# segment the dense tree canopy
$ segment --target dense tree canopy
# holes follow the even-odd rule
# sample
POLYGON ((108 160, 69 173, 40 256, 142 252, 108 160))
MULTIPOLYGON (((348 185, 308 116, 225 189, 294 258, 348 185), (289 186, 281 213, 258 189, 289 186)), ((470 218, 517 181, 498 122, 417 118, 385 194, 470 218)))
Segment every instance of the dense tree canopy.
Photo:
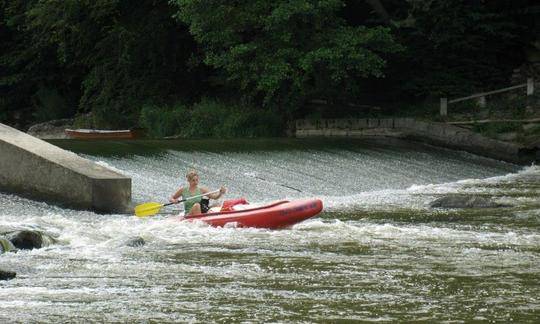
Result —
POLYGON ((190 114, 212 100, 217 100, 228 106, 240 107, 233 113, 238 116, 250 110, 273 111, 285 118, 307 114, 305 104, 313 99, 325 99, 336 116, 345 103, 395 103, 412 105, 430 96, 468 94, 479 89, 488 89, 508 84, 512 69, 526 62, 525 49, 540 38, 540 5, 530 0, 503 1, 365 0, 278 0, 274 1, 178 0, 46 0, 0 0, 0 120, 23 128, 35 122, 92 112, 97 127, 127 127, 151 123, 151 119, 162 111, 172 113, 181 106, 182 115, 190 114))
POLYGON ((180 9, 179 18, 190 26, 190 32, 203 47, 205 55, 205 63, 223 71, 228 81, 235 82, 246 95, 264 98, 264 102, 271 105, 294 107, 301 103, 303 98, 316 97, 347 100, 358 92, 358 79, 382 76, 385 62, 381 54, 396 51, 401 48, 392 38, 389 28, 381 27, 348 26, 337 14, 345 4, 340 0, 320 1, 315 0, 285 1, 269 1, 261 0, 233 2, 225 0, 179 0, 175 2, 180 9))

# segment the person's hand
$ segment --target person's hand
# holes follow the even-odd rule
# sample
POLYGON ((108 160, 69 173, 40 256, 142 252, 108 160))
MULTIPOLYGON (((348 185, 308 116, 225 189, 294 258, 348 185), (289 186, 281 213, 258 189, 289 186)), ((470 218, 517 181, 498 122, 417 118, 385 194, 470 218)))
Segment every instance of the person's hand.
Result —
POLYGON ((220 191, 220 195, 222 195, 226 193, 226 188, 223 186, 221 186, 220 191))
POLYGON ((177 199, 170 197, 169 199, 169 203, 170 202, 175 204, 178 203, 178 199, 177 199))

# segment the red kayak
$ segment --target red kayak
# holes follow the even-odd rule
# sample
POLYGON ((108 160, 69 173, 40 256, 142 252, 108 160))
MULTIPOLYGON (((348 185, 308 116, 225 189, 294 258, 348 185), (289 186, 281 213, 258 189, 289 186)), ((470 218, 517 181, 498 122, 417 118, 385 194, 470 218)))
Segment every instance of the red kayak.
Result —
POLYGON ((228 224, 239 227, 243 227, 266 228, 271 229, 287 227, 305 220, 314 216, 321 212, 323 207, 321 199, 305 199, 293 201, 283 200, 274 202, 266 205, 253 207, 245 204, 245 209, 239 210, 212 212, 194 216, 188 216, 181 218, 181 221, 202 221, 212 226, 222 227, 228 224))

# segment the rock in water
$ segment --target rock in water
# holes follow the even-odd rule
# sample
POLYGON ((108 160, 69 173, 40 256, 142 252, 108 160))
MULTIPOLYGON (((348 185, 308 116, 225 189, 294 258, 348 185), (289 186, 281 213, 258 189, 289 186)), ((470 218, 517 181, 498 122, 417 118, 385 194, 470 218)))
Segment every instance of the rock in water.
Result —
POLYGON ((135 238, 131 238, 124 243, 125 246, 134 247, 142 246, 145 245, 145 241, 143 238, 139 237, 133 237, 135 238))
POLYGON ((41 248, 43 245, 43 237, 41 233, 36 231, 24 230, 14 232, 7 235, 7 237, 13 244, 16 248, 21 249, 28 249, 41 248))
POLYGON ((431 208, 489 208, 512 207, 508 205, 505 205, 494 202, 492 199, 479 196, 457 195, 450 195, 439 198, 429 204, 431 208))
POLYGON ((16 277, 16 273, 14 272, 2 270, 0 270, 0 280, 7 280, 12 279, 16 277))

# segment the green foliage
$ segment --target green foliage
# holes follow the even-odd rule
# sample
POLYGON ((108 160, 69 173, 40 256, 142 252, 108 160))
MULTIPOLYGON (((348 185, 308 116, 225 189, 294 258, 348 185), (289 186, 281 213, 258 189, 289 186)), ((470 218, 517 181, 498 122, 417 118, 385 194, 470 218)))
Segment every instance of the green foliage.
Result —
POLYGON ((236 106, 233 106, 227 118, 223 121, 222 126, 216 133, 219 137, 271 137, 282 136, 285 125, 283 118, 278 112, 270 109, 258 109, 246 104, 241 104, 236 106))
MULTIPOLYGON (((48 0, 11 0, 0 3, 0 120, 23 128, 34 122, 70 116, 83 116, 92 111, 91 117, 79 117, 81 124, 99 128, 123 128, 146 125, 155 137, 177 134, 202 137, 262 136, 281 135, 286 120, 307 115, 340 117, 357 115, 370 116, 390 111, 405 116, 434 116, 440 96, 454 97, 507 86, 512 69, 526 61, 525 53, 537 39, 540 29, 540 5, 531 0, 493 1, 414 0, 400 1, 306 0, 246 1, 208 0, 48 0), (324 99, 329 104, 324 108, 311 109, 308 103, 313 99, 324 99), (381 107, 387 110, 351 109, 348 103, 381 107)), ((515 109, 516 117, 524 110, 515 109)))
POLYGON ((393 41, 388 28, 349 27, 337 14, 344 5, 343 1, 336 0, 324 1, 266 1, 262 0, 233 2, 227 1, 178 0, 170 2, 179 6, 178 18, 189 25, 191 33, 204 49, 205 62, 223 72, 228 81, 237 84, 242 93, 252 99, 263 98, 265 106, 293 110, 308 97, 319 96, 335 101, 344 100, 358 91, 358 79, 381 76, 385 62, 381 55, 399 50, 400 46, 393 41))
POLYGON ((97 127, 93 117, 92 113, 87 113, 89 114, 79 114, 74 117, 73 126, 73 128, 78 129, 78 128, 87 129, 95 129, 100 127, 97 127))
POLYGON ((540 5, 528 0, 519 0, 512 2, 499 0, 489 1, 456 1, 408 0, 408 6, 401 7, 396 14, 407 18, 408 23, 396 30, 397 39, 407 47, 407 51, 393 60, 389 67, 390 85, 395 85, 396 89, 395 95, 402 99, 406 96, 416 98, 424 98, 431 95, 453 97, 508 86, 510 76, 513 69, 525 61, 523 48, 538 36, 540 5))
POLYGON ((185 133, 186 129, 190 123, 191 117, 187 107, 183 105, 178 104, 174 106, 166 106, 160 107, 153 105, 147 105, 143 106, 140 116, 140 125, 147 130, 147 136, 155 138, 160 138, 185 133))
POLYGON ((222 124, 227 117, 229 110, 225 105, 220 102, 203 98, 201 102, 197 103, 192 107, 191 116, 191 122, 187 130, 186 135, 192 137, 211 137, 217 135, 222 124))
MULTIPOLYGON (((27 98, 40 97, 37 93, 42 84, 56 89, 66 97, 69 102, 78 102, 79 112, 94 112, 96 123, 104 127, 130 127, 137 120, 142 105, 146 102, 162 101, 192 95, 199 81, 192 75, 198 73, 197 69, 188 70, 188 61, 194 50, 194 44, 186 28, 172 19, 173 9, 167 2, 150 0, 135 2, 116 0, 99 0, 33 1, 16 0, 0 4, 0 16, 6 16, 6 24, 0 24, 0 38, 7 47, 0 49, 0 76, 0 94, 12 97, 0 110, 7 109, 11 105, 20 108, 33 106, 33 102, 27 98), (188 85, 178 88, 178 83, 188 85)), ((43 112, 39 112, 35 117, 46 116, 43 112)), ((76 111, 68 111, 72 116, 76 111)))
POLYGON ((160 107, 153 105, 144 106, 141 112, 140 124, 147 129, 150 137, 159 138, 170 136, 205 138, 214 137, 220 138, 243 137, 270 137, 282 135, 284 124, 281 116, 270 111, 257 108, 247 103, 226 103, 212 99, 205 98, 191 107, 179 104, 172 106, 164 106, 160 107))
POLYGON ((56 89, 43 88, 39 88, 35 95, 34 102, 34 111, 33 116, 37 122, 42 122, 57 119, 68 117, 70 110, 66 101, 64 97, 62 97, 56 89))

